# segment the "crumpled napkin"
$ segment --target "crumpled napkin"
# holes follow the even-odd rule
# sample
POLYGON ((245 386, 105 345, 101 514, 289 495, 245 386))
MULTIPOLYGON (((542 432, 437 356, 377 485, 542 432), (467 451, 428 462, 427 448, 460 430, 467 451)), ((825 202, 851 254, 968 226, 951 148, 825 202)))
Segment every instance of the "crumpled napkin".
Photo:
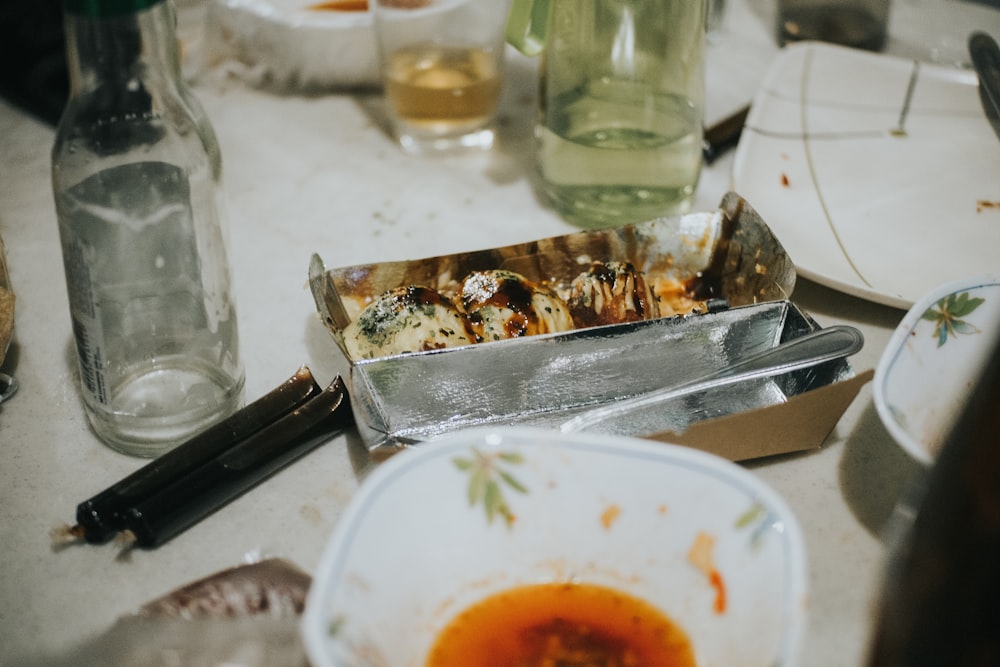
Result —
POLYGON ((210 667, 307 667, 308 663, 299 633, 299 623, 311 577, 284 559, 268 559, 226 570, 186 585, 145 605, 134 614, 119 619, 107 632, 59 656, 30 659, 23 667, 210 667))

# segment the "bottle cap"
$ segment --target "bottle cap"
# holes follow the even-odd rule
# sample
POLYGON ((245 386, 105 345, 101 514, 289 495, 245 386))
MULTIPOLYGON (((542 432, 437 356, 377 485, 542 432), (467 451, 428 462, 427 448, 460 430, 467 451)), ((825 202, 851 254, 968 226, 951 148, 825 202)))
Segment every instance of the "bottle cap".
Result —
POLYGON ((75 15, 96 18, 106 18, 141 12, 162 2, 165 0, 64 0, 64 7, 66 12, 75 15))

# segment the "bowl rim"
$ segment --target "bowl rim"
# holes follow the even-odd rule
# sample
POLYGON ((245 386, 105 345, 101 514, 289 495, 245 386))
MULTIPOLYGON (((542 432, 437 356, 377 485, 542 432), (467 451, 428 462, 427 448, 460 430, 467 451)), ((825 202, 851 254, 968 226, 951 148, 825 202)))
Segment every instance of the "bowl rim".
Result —
POLYGON ((364 11, 339 11, 316 9, 310 9, 310 5, 321 4, 321 0, 302 0, 294 6, 290 3, 282 3, 271 0, 212 0, 216 10, 234 18, 240 17, 249 18, 268 28, 339 30, 349 30, 364 29, 366 33, 373 31, 374 20, 371 5, 364 11))
POLYGON ((942 284, 932 289, 923 296, 909 309, 895 329, 884 349, 876 367, 873 382, 873 399, 877 413, 884 425, 898 445, 918 462, 926 466, 932 465, 936 457, 899 422, 892 410, 889 395, 888 382, 917 326, 922 320, 923 314, 941 299, 959 292, 982 288, 1000 287, 1000 273, 987 273, 956 279, 942 284))
POLYGON ((807 625, 808 565, 804 536, 795 514, 782 496, 749 470, 722 457, 689 447, 631 437, 582 432, 567 433, 531 426, 485 426, 450 432, 402 451, 380 464, 362 483, 339 518, 315 568, 313 582, 300 625, 300 632, 310 663, 316 667, 336 667, 329 659, 325 646, 326 631, 328 627, 323 606, 335 583, 333 568, 350 534, 355 531, 374 496, 399 475, 431 458, 451 457, 457 451, 466 451, 471 444, 494 446, 502 444, 519 448, 542 446, 653 458, 668 464, 700 468, 726 485, 736 487, 760 500, 782 526, 780 530, 786 555, 787 594, 782 602, 783 632, 776 652, 776 666, 797 664, 804 644, 807 625))

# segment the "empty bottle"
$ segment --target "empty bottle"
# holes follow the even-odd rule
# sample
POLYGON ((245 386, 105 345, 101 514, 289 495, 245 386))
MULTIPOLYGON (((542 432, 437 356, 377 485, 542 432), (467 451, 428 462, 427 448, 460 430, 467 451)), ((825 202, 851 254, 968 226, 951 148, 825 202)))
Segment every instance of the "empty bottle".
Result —
POLYGON ((84 405, 94 431, 112 447, 130 454, 154 457, 229 414, 242 403, 244 380, 224 237, 224 208, 219 147, 207 117, 181 77, 173 8, 167 0, 64 0, 70 96, 58 128, 52 155, 52 178, 84 405))

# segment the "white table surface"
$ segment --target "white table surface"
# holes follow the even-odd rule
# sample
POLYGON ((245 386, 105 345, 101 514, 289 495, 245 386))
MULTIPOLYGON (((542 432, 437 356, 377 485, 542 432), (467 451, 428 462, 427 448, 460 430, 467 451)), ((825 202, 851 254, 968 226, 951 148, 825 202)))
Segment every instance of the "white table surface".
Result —
MULTIPOLYGON (((20 392, 0 407, 0 665, 15 664, 13 656, 61 651, 108 628, 120 616, 186 582, 260 556, 284 556, 310 572, 341 513, 371 464, 354 431, 340 436, 159 549, 134 552, 128 561, 116 560, 113 546, 79 546, 58 551, 51 547, 49 529, 71 521, 77 504, 145 463, 119 454, 100 443, 88 429, 80 402, 49 171, 53 130, 0 100, 0 224, 17 301, 15 342, 3 369, 20 379, 20 392)), ((403 156, 382 130, 377 94, 336 94, 308 97, 271 95, 235 82, 202 84, 195 88, 217 129, 226 167, 230 244, 249 399, 259 397, 307 363, 323 385, 332 378, 332 343, 317 318, 305 281, 310 253, 320 252, 328 266, 420 257, 507 244, 574 231, 543 204, 533 188, 531 133, 535 104, 536 62, 512 56, 498 147, 486 156, 428 160, 403 156)), ((810 568, 810 617, 804 665, 840 667, 862 663, 888 548, 884 531, 900 492, 919 468, 895 446, 877 417, 866 385, 820 450, 747 464, 748 468, 784 495, 805 529, 810 568)), ((723 30, 708 49, 708 121, 718 119, 750 100, 775 51, 770 0, 729 0, 723 30)), ((801 279, 792 298, 824 325, 849 322, 864 331, 867 346, 851 362, 857 370, 873 368, 903 312, 866 302, 801 279)), ((897 0, 888 51, 913 55, 926 47, 927 0, 897 0)), ((713 210, 729 186, 732 153, 704 170, 695 209, 713 210)), ((938 0, 953 17, 963 16, 964 5, 938 0)), ((997 14, 977 6, 975 16, 996 19, 997 14)))

